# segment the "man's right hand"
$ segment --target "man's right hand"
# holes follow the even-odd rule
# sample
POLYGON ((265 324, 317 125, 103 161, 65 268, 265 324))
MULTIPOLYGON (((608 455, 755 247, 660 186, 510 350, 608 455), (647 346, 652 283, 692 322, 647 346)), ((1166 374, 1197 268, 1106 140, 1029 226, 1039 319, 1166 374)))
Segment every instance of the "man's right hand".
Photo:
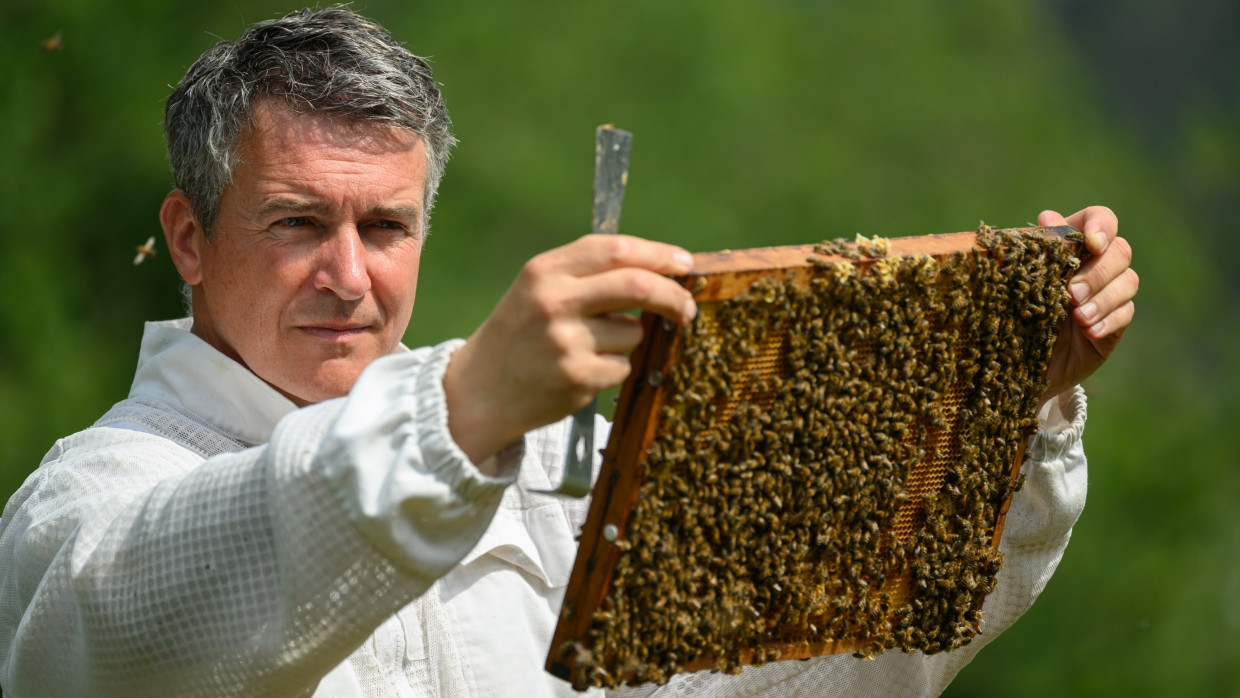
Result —
POLYGON ((634 309, 657 313, 676 323, 691 321, 697 308, 690 293, 665 275, 682 275, 691 271, 692 255, 679 247, 623 235, 590 235, 530 259, 490 316, 453 356, 444 377, 450 431, 461 449, 478 464, 530 430, 557 421, 587 404, 600 391, 621 384, 630 373, 629 353, 639 344, 642 333, 638 318, 621 313, 634 309))

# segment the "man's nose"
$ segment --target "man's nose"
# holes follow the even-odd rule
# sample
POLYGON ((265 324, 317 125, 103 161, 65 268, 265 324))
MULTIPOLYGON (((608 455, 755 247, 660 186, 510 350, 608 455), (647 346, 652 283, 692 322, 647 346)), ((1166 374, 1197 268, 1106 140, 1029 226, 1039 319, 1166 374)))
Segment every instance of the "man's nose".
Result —
POLYGON ((320 257, 314 280, 315 288, 319 290, 331 291, 343 300, 357 300, 363 297, 371 288, 367 266, 367 249, 355 226, 342 226, 331 233, 320 247, 320 257))

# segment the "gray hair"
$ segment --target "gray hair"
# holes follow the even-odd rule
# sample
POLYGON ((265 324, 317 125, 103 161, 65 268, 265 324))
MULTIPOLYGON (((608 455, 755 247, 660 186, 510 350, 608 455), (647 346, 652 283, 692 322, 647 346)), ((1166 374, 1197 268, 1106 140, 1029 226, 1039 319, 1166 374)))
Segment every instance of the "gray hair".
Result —
POLYGON ((220 198, 238 163, 237 144, 253 120, 254 106, 263 99, 281 99, 294 111, 406 129, 423 137, 427 160, 422 223, 427 220, 451 148, 455 143, 444 101, 427 62, 406 50, 385 28, 341 6, 315 11, 306 9, 250 26, 236 41, 220 41, 194 63, 166 101, 164 126, 168 155, 176 187, 183 189, 208 237, 216 222, 220 198))

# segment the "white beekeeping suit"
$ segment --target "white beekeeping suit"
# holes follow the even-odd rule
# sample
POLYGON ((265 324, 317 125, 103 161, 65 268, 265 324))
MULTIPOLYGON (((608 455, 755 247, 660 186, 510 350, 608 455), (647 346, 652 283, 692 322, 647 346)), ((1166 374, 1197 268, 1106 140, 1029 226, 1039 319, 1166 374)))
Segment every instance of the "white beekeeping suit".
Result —
MULTIPOLYGON (((11 698, 27 696, 565 696, 582 695, 542 670, 588 503, 536 494, 561 476, 568 421, 538 430, 497 455, 499 477, 484 476, 449 436, 441 376, 456 343, 394 354, 370 366, 347 397, 299 409, 243 367, 187 332, 188 321, 148 324, 132 392, 92 428, 58 441, 41 466, 10 500, 0 521, 0 685, 11 698)), ((614 695, 737 696, 935 696, 973 656, 1028 608, 1054 572, 1085 499, 1086 464, 1080 442, 1086 407, 1079 389, 1033 439, 1025 465, 1026 485, 1012 501, 1002 545, 1006 563, 986 604, 981 636, 959 650, 931 655, 890 652, 866 662, 847 655, 749 668, 740 677, 706 673, 677 677, 666 686, 615 690, 614 695)))

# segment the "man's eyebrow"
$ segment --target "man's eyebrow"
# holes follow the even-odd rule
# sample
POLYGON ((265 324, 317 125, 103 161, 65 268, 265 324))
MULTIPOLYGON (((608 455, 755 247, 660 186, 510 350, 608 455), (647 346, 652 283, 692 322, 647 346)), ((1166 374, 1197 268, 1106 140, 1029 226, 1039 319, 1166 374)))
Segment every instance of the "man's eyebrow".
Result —
POLYGON ((399 204, 395 205, 379 205, 368 210, 368 215, 374 218, 387 219, 420 221, 421 215, 421 207, 416 204, 399 204))
MULTIPOLYGON (((282 197, 277 197, 263 202, 256 209, 256 217, 263 218, 278 213, 329 215, 332 206, 319 200, 282 197)), ((422 210, 418 204, 379 205, 368 209, 366 213, 368 218, 403 220, 420 221, 422 210)))
POLYGON ((317 214, 322 215, 328 212, 330 208, 325 202, 318 201, 311 199, 305 199, 282 197, 278 197, 265 201, 256 208, 255 215, 259 218, 265 218, 276 213, 307 214, 317 214))

